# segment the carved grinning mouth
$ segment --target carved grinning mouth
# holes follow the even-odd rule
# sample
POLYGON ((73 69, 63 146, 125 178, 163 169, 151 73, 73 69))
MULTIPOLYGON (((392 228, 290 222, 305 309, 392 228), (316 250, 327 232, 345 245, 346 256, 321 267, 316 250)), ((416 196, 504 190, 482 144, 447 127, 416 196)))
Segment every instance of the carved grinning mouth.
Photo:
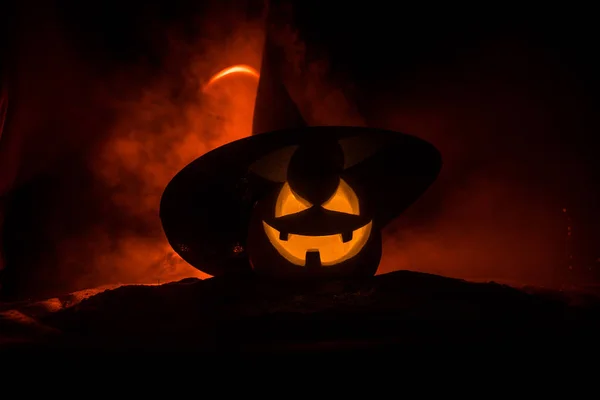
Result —
POLYGON ((289 261, 296 265, 309 267, 316 266, 330 266, 338 264, 351 258, 358 254, 364 246, 370 236, 372 226, 372 222, 367 223, 366 225, 351 232, 322 236, 310 236, 284 233, 279 231, 263 221, 263 225, 268 238, 278 252, 289 261))

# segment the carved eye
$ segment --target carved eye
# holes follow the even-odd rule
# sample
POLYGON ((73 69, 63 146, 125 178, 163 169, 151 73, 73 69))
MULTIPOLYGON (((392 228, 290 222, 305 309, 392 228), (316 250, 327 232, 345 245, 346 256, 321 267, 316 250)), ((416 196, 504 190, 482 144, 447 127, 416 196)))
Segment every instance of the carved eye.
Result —
POLYGON ((275 208, 275 216, 276 218, 292 214, 298 213, 307 209, 312 206, 309 202, 303 199, 292 191, 292 189, 286 181, 283 186, 278 196, 275 208))
POLYGON ((352 189, 344 180, 340 179, 340 182, 336 191, 331 198, 321 205, 322 207, 328 210, 333 211, 356 215, 360 215, 359 201, 358 197, 352 189))

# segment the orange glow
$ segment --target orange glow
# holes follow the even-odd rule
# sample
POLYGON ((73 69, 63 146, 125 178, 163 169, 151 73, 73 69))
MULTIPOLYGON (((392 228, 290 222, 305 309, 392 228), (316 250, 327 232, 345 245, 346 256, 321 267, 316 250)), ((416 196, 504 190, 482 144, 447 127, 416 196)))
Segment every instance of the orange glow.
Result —
MULTIPOLYGON (((340 180, 338 187, 332 197, 322 204, 323 208, 331 211, 335 211, 355 215, 359 215, 359 201, 357 196, 350 186, 344 180, 340 180)), ((307 200, 303 199, 296 194, 286 181, 283 186, 278 196, 275 208, 275 218, 297 213, 306 210, 312 206, 307 200)))
POLYGON ((277 218, 288 215, 297 213, 305 210, 311 207, 311 204, 307 201, 301 198, 295 193, 292 190, 287 182, 283 186, 277 199, 275 210, 275 217, 277 218))
POLYGON ((269 240, 275 248, 282 256, 295 265, 304 266, 306 262, 306 253, 310 250, 318 250, 320 255, 321 263, 324 266, 332 266, 345 261, 357 255, 362 249, 366 243, 370 235, 372 226, 372 221, 353 232, 352 239, 344 244, 342 238, 342 234, 329 235, 325 236, 310 236, 291 234, 288 235, 288 240, 281 240, 278 231, 263 221, 263 225, 266 233, 269 240))
POLYGON ((234 74, 243 74, 251 76, 258 79, 260 75, 259 75, 258 71, 250 66, 241 64, 225 68, 216 74, 212 76, 206 85, 205 90, 216 82, 225 77, 234 74))
POLYGON ((260 66, 264 36, 261 22, 240 23, 239 29, 228 37, 200 47, 174 46, 169 68, 185 72, 185 96, 173 96, 174 88, 180 88, 181 83, 177 75, 166 73, 138 86, 131 86, 134 81, 129 74, 122 79, 128 85, 115 85, 128 90, 114 105, 118 115, 109 137, 98 150, 93 161, 93 168, 99 180, 111 193, 111 205, 125 222, 117 237, 101 227, 91 230, 86 237, 80 236, 60 249, 64 259, 76 266, 82 263, 81 259, 93 260, 93 273, 83 278, 78 287, 90 287, 108 283, 133 283, 150 284, 163 283, 189 277, 205 278, 209 276, 189 265, 174 252, 164 237, 158 216, 161 195, 168 182, 184 167, 196 158, 217 147, 251 135, 253 112, 258 82, 256 70, 248 65, 260 66), (198 82, 206 82, 218 65, 235 65, 220 72, 208 80, 209 86, 226 76, 231 77, 208 89, 198 82))
MULTIPOLYGON (((306 262, 306 255, 307 251, 319 250, 322 266, 332 266, 345 261, 357 255, 365 245, 371 233, 372 221, 360 228, 353 231, 351 240, 344 242, 341 234, 321 236, 309 236, 294 234, 288 234, 287 240, 280 239, 280 232, 263 221, 263 226, 268 239, 277 251, 290 262, 296 265, 304 266, 306 262)), ((349 214, 359 215, 359 203, 357 195, 345 181, 340 180, 340 184, 332 197, 321 206, 326 209, 349 214)), ((311 204, 294 193, 287 182, 283 186, 278 196, 275 208, 275 218, 300 212, 310 208, 311 204)))
POLYGON ((344 180, 340 179, 340 182, 336 191, 333 196, 322 205, 322 207, 328 210, 346 213, 348 214, 359 215, 359 201, 357 196, 352 189, 344 180))

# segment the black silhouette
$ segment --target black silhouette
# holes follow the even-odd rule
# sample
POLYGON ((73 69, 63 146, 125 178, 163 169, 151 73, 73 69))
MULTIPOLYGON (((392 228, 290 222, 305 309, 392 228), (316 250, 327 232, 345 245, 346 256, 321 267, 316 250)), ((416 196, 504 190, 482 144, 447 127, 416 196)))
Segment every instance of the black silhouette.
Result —
MULTIPOLYGON (((220 275, 249 271, 248 251, 234 253, 234 248, 239 245, 246 249, 248 230, 253 217, 274 223, 287 233, 318 235, 340 234, 353 231, 373 219, 373 231, 377 232, 414 202, 435 179, 441 168, 441 155, 431 144, 411 136, 394 132, 356 127, 312 127, 260 134, 225 145, 201 157, 187 166, 169 183, 163 195, 160 214, 164 230, 170 243, 178 254, 193 266, 212 275, 220 275), (289 216, 274 222, 274 204, 284 182, 289 181, 293 190, 314 204, 321 205, 335 190, 341 177, 357 192, 362 209, 369 210, 359 215, 340 218, 339 213, 322 211, 320 207, 308 209, 306 213, 289 216)), ((253 259, 263 265, 263 254, 272 253, 271 249, 258 251, 269 247, 262 237, 260 222, 255 220, 250 231, 250 239, 255 250, 253 259)), ((376 271, 380 249, 378 232, 366 248, 375 247, 364 266, 349 268, 372 274, 376 271)), ((273 261, 271 255, 265 255, 264 259, 273 261)), ((347 271, 343 275, 355 273, 347 271)))

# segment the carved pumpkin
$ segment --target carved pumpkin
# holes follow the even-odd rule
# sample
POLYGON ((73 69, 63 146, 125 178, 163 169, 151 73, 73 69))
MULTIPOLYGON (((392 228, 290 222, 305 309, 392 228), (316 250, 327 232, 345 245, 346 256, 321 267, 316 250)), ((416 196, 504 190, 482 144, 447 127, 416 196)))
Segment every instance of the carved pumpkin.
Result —
POLYGON ((344 161, 342 149, 336 141, 328 143, 322 140, 318 143, 312 143, 299 147, 291 157, 287 173, 287 180, 280 184, 263 199, 258 200, 253 211, 248 234, 248 248, 251 265, 257 273, 277 277, 305 277, 371 275, 375 273, 381 256, 381 240, 378 230, 374 228, 368 202, 361 199, 360 195, 342 175, 344 161))

